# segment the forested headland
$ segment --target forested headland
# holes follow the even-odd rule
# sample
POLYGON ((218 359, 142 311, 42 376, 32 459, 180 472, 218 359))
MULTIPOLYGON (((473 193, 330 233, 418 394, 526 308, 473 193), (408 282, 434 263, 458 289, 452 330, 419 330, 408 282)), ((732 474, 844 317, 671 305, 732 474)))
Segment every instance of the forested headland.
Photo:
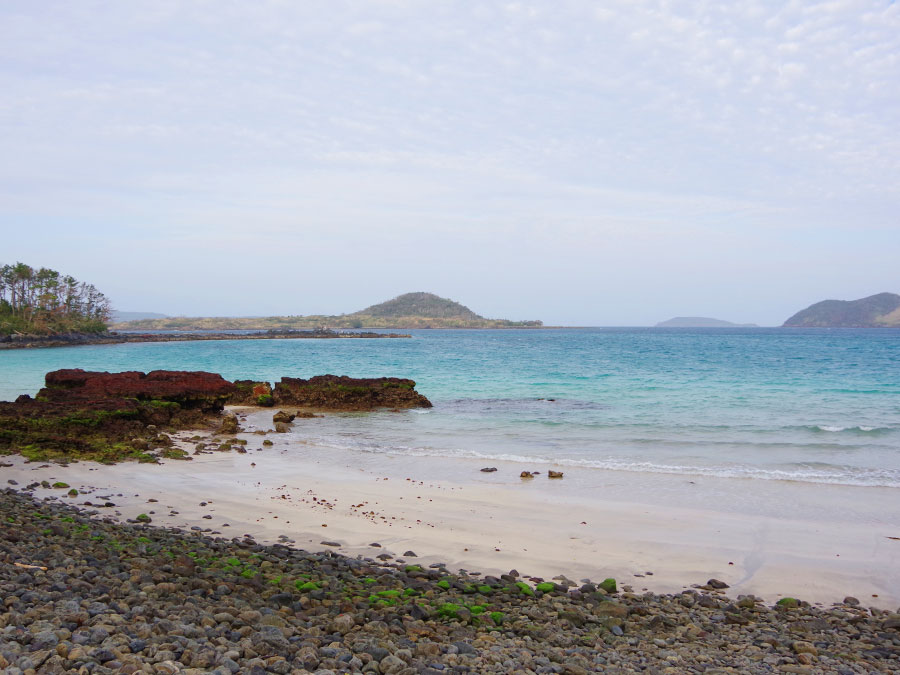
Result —
POLYGON ((104 333, 112 310, 106 296, 93 285, 45 267, 36 269, 24 263, 18 262, 0 266, 0 335, 22 334, 35 335, 50 335, 64 333, 104 333))

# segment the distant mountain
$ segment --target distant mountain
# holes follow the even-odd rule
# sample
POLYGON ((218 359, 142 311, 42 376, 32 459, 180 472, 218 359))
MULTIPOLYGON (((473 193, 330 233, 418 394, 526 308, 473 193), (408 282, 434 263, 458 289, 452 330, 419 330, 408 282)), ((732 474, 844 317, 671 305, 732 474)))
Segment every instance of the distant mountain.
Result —
POLYGON ((468 320, 483 320, 484 318, 463 305, 457 302, 426 292, 414 292, 401 295, 389 301, 374 305, 350 315, 351 316, 363 316, 385 318, 409 317, 434 318, 460 318, 468 320))
POLYGON ((393 299, 350 314, 333 315, 251 317, 171 317, 130 321, 113 325, 114 329, 125 330, 280 330, 324 328, 335 329, 360 328, 514 328, 543 326, 541 321, 514 321, 503 319, 489 319, 482 317, 460 303, 425 292, 416 292, 401 295, 393 299))
POLYGON ((827 300, 816 303, 792 316, 784 323, 784 327, 900 327, 900 295, 885 292, 853 301, 827 300))
POLYGON ((676 317, 656 324, 656 327, 698 328, 717 327, 757 327, 757 324, 750 323, 746 324, 739 324, 719 319, 704 317, 676 317))
POLYGON ((168 315, 159 313, 147 312, 121 311, 114 310, 111 313, 110 323, 118 323, 146 319, 159 319, 168 318, 168 315))

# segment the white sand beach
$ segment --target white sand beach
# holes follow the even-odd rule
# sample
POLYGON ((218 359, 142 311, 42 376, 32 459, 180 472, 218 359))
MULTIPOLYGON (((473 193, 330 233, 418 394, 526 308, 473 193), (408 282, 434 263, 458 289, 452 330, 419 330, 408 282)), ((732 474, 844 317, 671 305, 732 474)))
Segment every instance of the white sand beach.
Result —
POLYGON ((547 480, 546 468, 494 462, 496 473, 482 473, 476 460, 408 457, 373 457, 303 444, 301 419, 290 434, 253 434, 271 428, 271 409, 239 409, 248 452, 215 452, 194 456, 192 461, 165 460, 161 465, 126 463, 110 466, 84 462, 64 466, 26 462, 19 455, 5 459, 13 465, 0 470, 4 482, 14 479, 20 488, 36 481, 62 481, 84 493, 69 499, 64 489, 37 488, 38 496, 55 496, 70 503, 115 504, 97 512, 124 519, 147 513, 155 525, 208 528, 230 538, 249 534, 261 542, 274 543, 283 535, 299 548, 322 551, 325 541, 341 545, 331 550, 370 557, 385 553, 401 559, 408 550, 417 553, 417 564, 445 563, 451 568, 495 574, 517 569, 520 573, 549 579, 562 574, 573 580, 613 578, 637 591, 676 592, 714 577, 729 584, 728 595, 754 594, 772 603, 785 595, 828 605, 852 594, 865 605, 895 610, 900 604, 900 527, 894 516, 898 512, 891 489, 716 478, 687 479, 683 476, 590 470, 589 478, 569 468, 562 480, 547 480), (536 468, 543 472, 532 479, 520 479, 519 471, 536 468), (276 444, 263 449, 266 437, 276 444))

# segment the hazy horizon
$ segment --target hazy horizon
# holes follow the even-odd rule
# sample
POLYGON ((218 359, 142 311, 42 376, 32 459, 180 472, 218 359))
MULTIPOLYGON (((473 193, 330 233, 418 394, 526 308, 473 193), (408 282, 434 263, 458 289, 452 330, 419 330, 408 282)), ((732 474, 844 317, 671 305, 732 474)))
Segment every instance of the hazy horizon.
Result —
POLYGON ((54 267, 98 286, 120 310, 195 316, 346 314, 410 291, 425 290, 456 300, 488 318, 541 319, 548 325, 646 326, 677 316, 702 316, 772 327, 814 302, 900 291, 897 257, 900 244, 900 10, 894 1, 797 3, 580 2, 418 3, 403 0, 337 1, 327 4, 158 2, 12 2, 0 6, 0 113, 2 262, 54 267))

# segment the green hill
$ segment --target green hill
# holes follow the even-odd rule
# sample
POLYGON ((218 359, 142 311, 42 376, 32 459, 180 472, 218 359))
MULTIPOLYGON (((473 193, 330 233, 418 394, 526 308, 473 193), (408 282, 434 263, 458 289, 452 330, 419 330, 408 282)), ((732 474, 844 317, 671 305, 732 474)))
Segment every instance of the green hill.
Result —
POLYGON ((350 315, 385 318, 410 317, 416 317, 437 319, 458 318, 469 320, 483 320, 484 318, 463 305, 457 302, 426 292, 414 292, 401 295, 391 300, 372 306, 350 315))
POLYGON ((889 293, 882 293, 853 301, 827 300, 814 304, 790 317, 784 324, 785 327, 900 327, 900 295, 889 293))
POLYGON ((401 295, 393 299, 350 314, 339 315, 285 316, 259 317, 173 317, 124 322, 110 327, 117 330, 305 330, 318 328, 341 329, 364 328, 387 328, 400 329, 423 328, 514 328, 543 326, 541 321, 514 321, 503 319, 489 319, 482 317, 460 303, 426 292, 415 292, 401 295))

